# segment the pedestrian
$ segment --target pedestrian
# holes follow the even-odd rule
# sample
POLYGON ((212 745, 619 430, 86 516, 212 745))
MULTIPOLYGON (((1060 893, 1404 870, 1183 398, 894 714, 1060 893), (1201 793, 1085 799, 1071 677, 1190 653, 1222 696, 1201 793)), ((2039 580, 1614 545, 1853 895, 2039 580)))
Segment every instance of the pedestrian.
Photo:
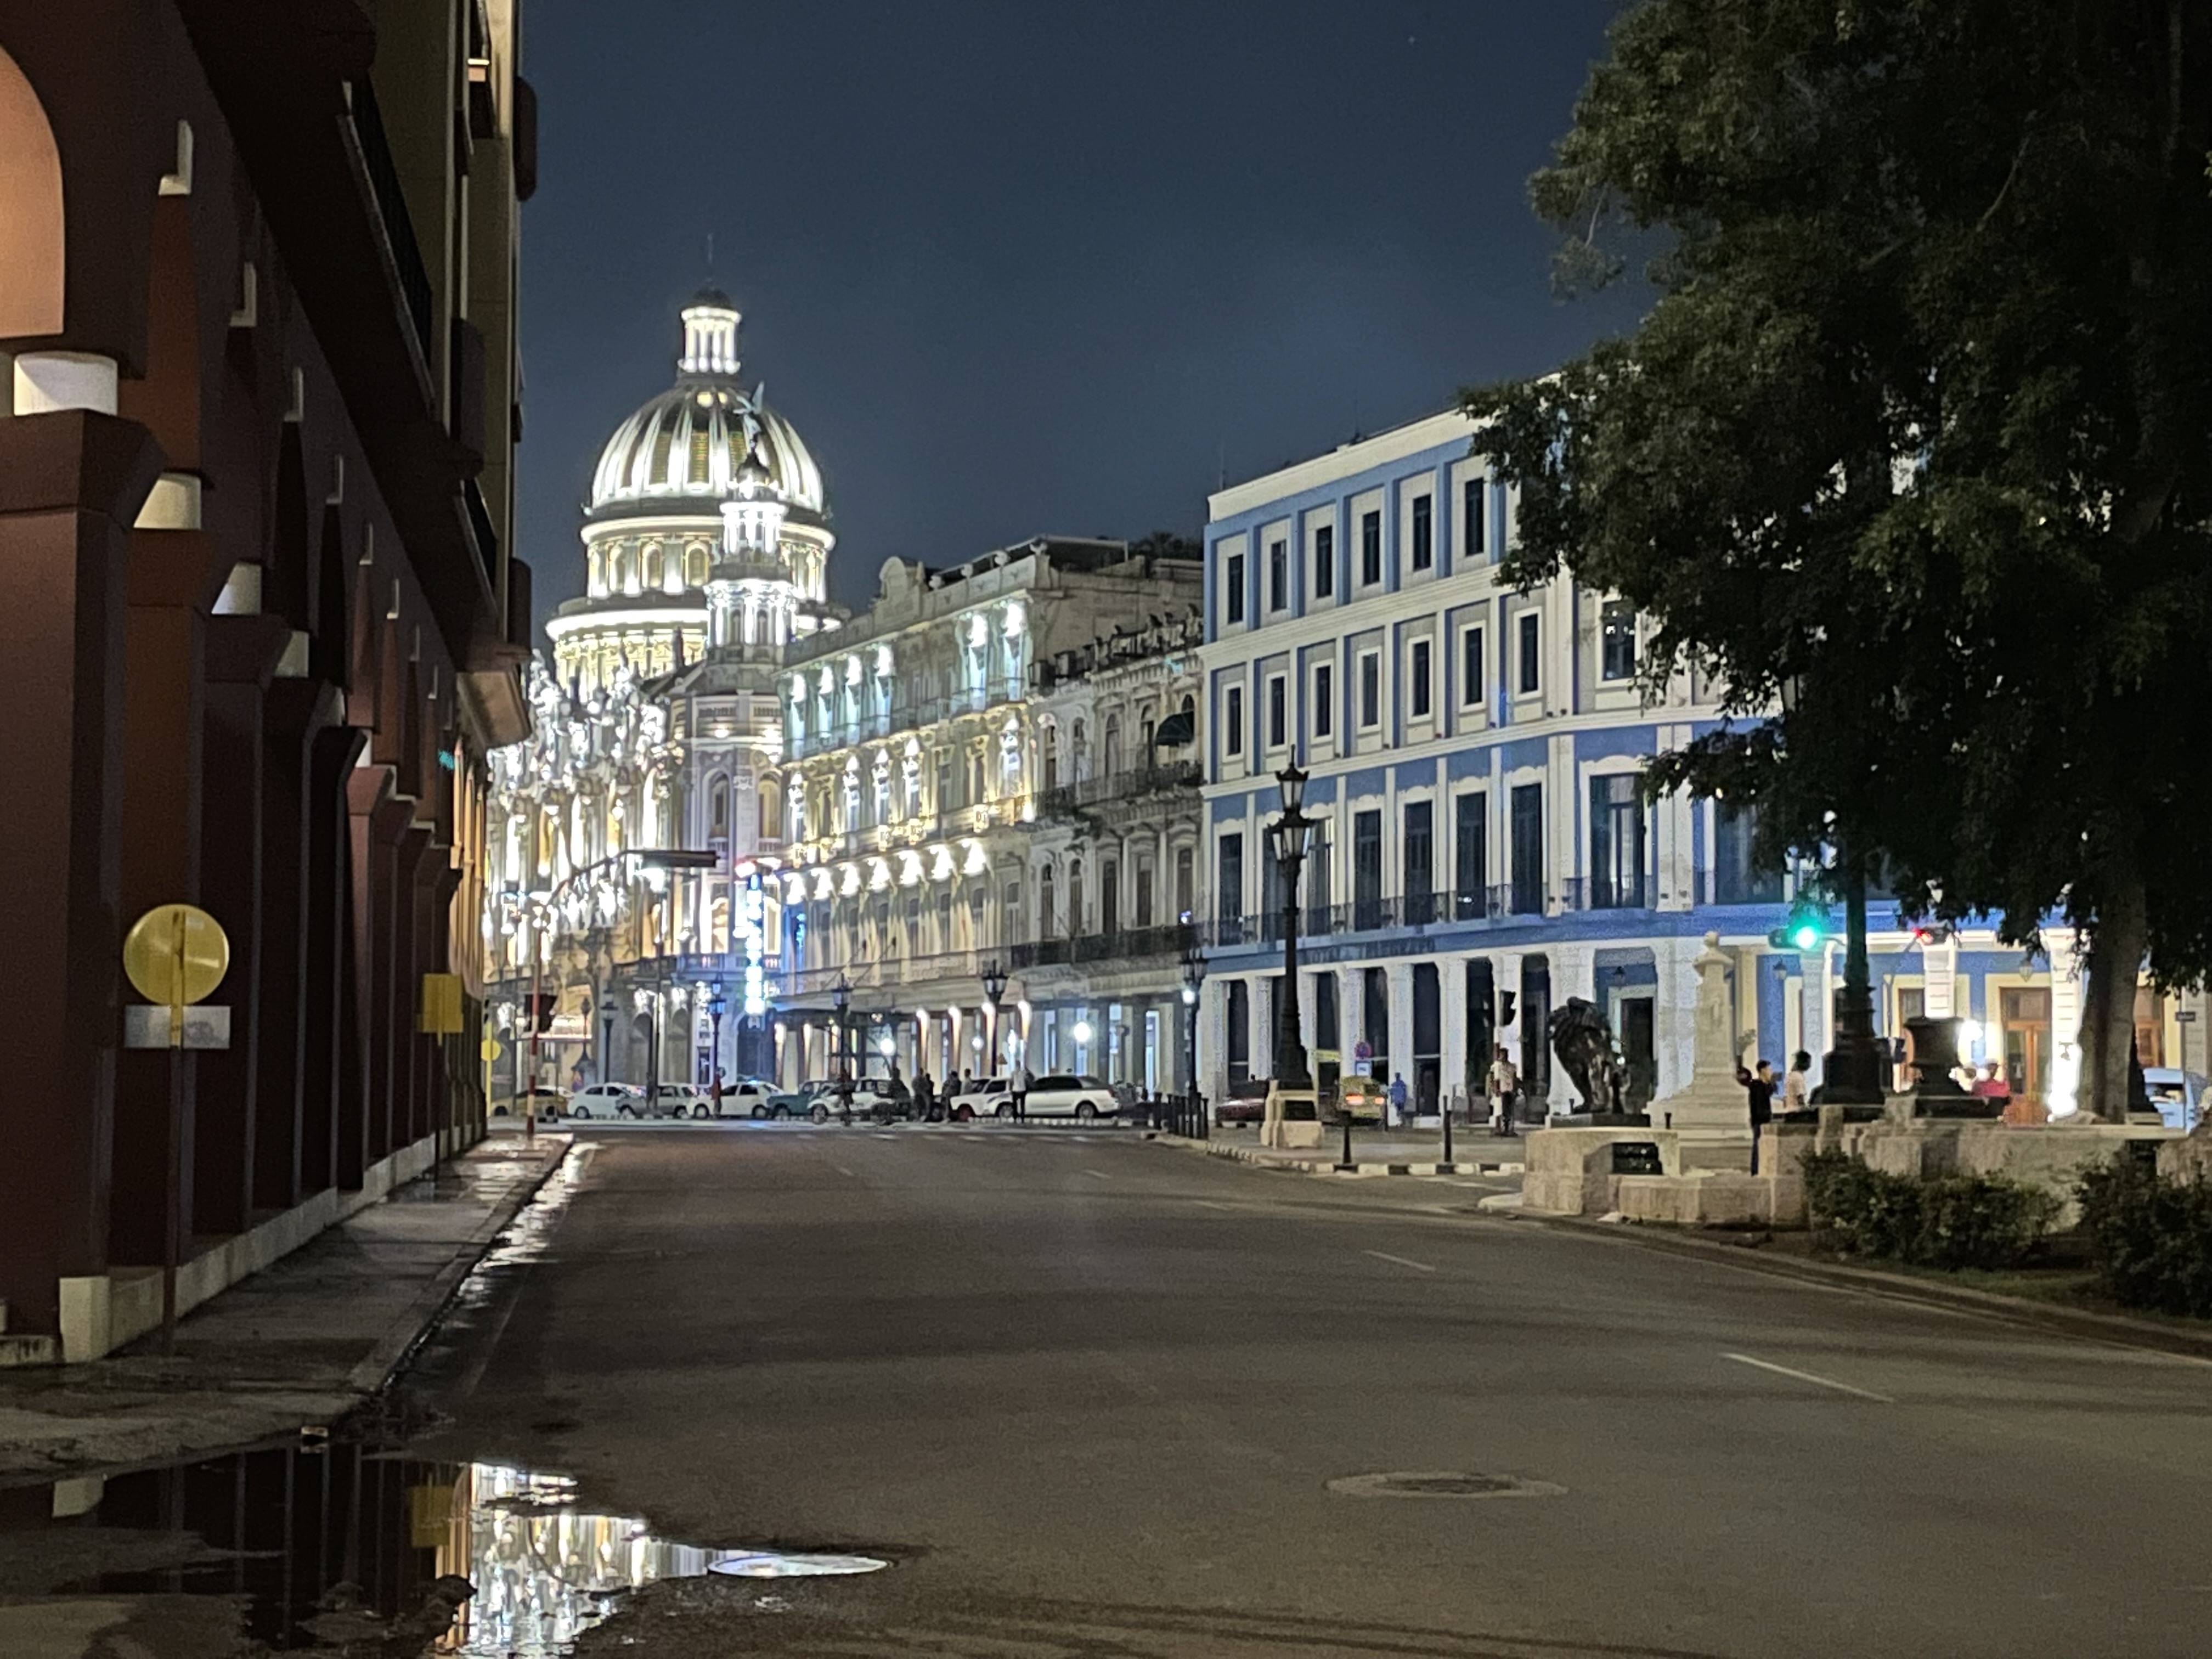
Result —
POLYGON ((1984 1060, 1982 1075, 1974 1081, 1970 1092, 1975 1097, 2009 1101, 2012 1092, 2008 1082, 2000 1075, 1999 1064, 1995 1059, 1984 1060))
POLYGON ((1404 1121, 1408 1093, 1407 1085, 1401 1073, 1394 1073, 1388 1092, 1391 1127, 1400 1127, 1404 1121))
POLYGON ((933 1121, 933 1115, 934 1102, 932 1076, 925 1066, 918 1070, 914 1087, 914 1093, 917 1115, 922 1121, 933 1121))
POLYGON ((1803 1111, 1808 1109, 1808 1079, 1811 1058, 1809 1052, 1799 1050, 1793 1056, 1790 1067, 1784 1080, 1782 1110, 1785 1113, 1803 1111))
POLYGON ((1010 1091, 1012 1096, 1015 1119, 1018 1121, 1025 1121, 1026 1097, 1033 1079, 1024 1062, 1017 1066, 1010 1080, 1010 1091))
POLYGON ((1516 1133, 1514 1121, 1519 1086, 1517 1073, 1504 1046, 1495 1044, 1486 1085, 1491 1101, 1492 1133, 1510 1136, 1516 1133))
POLYGON ((1739 1065, 1736 1075, 1738 1083, 1746 1089, 1752 1136, 1751 1173, 1759 1173, 1760 1138, 1771 1118, 1775 1084, 1771 1064, 1761 1058, 1750 1071, 1739 1065))

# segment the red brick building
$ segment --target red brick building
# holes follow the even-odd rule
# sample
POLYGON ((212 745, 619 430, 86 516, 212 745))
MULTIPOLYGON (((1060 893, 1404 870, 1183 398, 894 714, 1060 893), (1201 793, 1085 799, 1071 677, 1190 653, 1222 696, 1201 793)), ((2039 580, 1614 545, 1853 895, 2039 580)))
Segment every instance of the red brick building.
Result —
POLYGON ((508 551, 520 383, 514 339, 518 205, 533 185, 535 104, 514 71, 518 0, 0 0, 0 1003, 9 1017, 10 1103, 0 1115, 0 1348, 13 1359, 95 1358, 156 1321, 172 1190, 182 1213, 181 1304, 201 1300, 483 1132, 477 1018, 484 754, 527 732, 518 673, 530 630, 528 572, 508 551), (211 911, 230 936, 230 1048, 191 1056, 173 1150, 167 1054, 124 1048, 123 933, 149 907, 177 900, 211 911), (461 978, 464 1035, 421 1030, 426 975, 461 978))

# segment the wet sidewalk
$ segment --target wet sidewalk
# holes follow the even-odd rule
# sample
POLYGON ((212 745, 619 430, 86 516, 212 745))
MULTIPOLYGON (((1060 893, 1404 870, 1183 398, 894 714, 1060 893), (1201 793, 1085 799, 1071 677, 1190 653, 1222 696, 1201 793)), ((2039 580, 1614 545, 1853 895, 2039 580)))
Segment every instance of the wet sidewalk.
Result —
POLYGON ((189 1315, 179 1323, 176 1354, 161 1357, 154 1337, 89 1364, 0 1370, 0 1480, 178 1458, 334 1422, 374 1395, 436 1316, 470 1268, 559 1164, 570 1146, 566 1135, 541 1133, 532 1145, 506 1135, 488 1141, 356 1215, 189 1315))
POLYGON ((1200 1141, 1161 1133, 1158 1140, 1204 1151, 1212 1156, 1314 1175, 1357 1177, 1449 1174, 1518 1176, 1524 1170, 1523 1138, 1492 1135, 1486 1127, 1470 1130, 1455 1124, 1451 1159, 1445 1159, 1442 1128, 1353 1129, 1352 1168, 1342 1168, 1343 1139, 1340 1127, 1325 1125, 1321 1145, 1309 1149, 1262 1148, 1256 1128, 1216 1127, 1210 1139, 1200 1141))

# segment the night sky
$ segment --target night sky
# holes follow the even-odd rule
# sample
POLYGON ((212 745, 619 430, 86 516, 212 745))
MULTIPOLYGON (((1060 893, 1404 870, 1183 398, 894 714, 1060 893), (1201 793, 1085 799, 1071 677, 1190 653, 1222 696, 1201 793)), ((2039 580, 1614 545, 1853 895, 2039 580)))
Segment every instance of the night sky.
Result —
POLYGON ((532 0, 524 9, 524 67, 541 98, 540 190, 524 212, 525 426, 519 551, 535 565, 540 617, 582 588, 579 514, 600 444, 624 415, 672 380, 679 306, 705 280, 704 242, 714 237, 715 278, 743 309, 743 375, 795 423, 825 472, 836 532, 832 597, 863 605, 889 556, 950 564, 1040 532, 1121 535, 1200 529, 1206 491, 1448 405, 1460 384, 1542 369, 1634 322, 1634 293, 1561 303, 1549 290, 1550 232, 1528 212, 1524 183, 1562 132, 1617 0, 1175 0, 1160 4, 1041 0, 791 0, 774 5, 691 0, 532 0))

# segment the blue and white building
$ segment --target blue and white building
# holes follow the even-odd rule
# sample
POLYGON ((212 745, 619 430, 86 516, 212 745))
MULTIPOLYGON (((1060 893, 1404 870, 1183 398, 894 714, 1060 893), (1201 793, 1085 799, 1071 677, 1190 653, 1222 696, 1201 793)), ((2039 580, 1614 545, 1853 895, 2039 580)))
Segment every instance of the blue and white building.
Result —
MULTIPOLYGON (((1279 896, 1266 828, 1279 811, 1276 774, 1294 761, 1310 771, 1305 811, 1322 821, 1304 880, 1298 1003, 1321 1080, 1352 1070, 1364 1044, 1376 1076, 1401 1075, 1424 1103, 1480 1086, 1492 1042, 1505 1046, 1534 1092, 1563 1106, 1573 1095, 1542 1041, 1547 1012, 1577 995, 1603 1009, 1633 1070, 1656 1097, 1685 1085, 1691 1064, 1693 960, 1708 930, 1732 957, 1740 1054, 1784 1064, 1797 1048, 1824 1053, 1841 975, 1840 942, 1804 955, 1769 946, 1787 911, 1785 878, 1753 866, 1749 817, 1683 794, 1647 805, 1636 786, 1647 757, 1680 746, 1719 719, 1716 688, 1686 671, 1650 702, 1637 676, 1643 630, 1632 606, 1563 577, 1522 593, 1500 582, 1498 559, 1515 535, 1515 500, 1469 443, 1474 423, 1456 411, 1418 421, 1218 492, 1210 498, 1206 590, 1205 984, 1200 1081, 1214 1097, 1270 1074, 1280 974, 1279 896)), ((1914 937, 1879 902, 1872 917, 1877 1029, 1892 1033, 1920 1012, 1965 1018, 1968 1052, 2004 1062, 2021 1094, 2072 1109, 2081 991, 2063 929, 2037 960, 1974 932, 1937 945, 1914 937)), ((2146 1060, 2182 1035, 2155 999, 2145 1012, 2146 1060)))

